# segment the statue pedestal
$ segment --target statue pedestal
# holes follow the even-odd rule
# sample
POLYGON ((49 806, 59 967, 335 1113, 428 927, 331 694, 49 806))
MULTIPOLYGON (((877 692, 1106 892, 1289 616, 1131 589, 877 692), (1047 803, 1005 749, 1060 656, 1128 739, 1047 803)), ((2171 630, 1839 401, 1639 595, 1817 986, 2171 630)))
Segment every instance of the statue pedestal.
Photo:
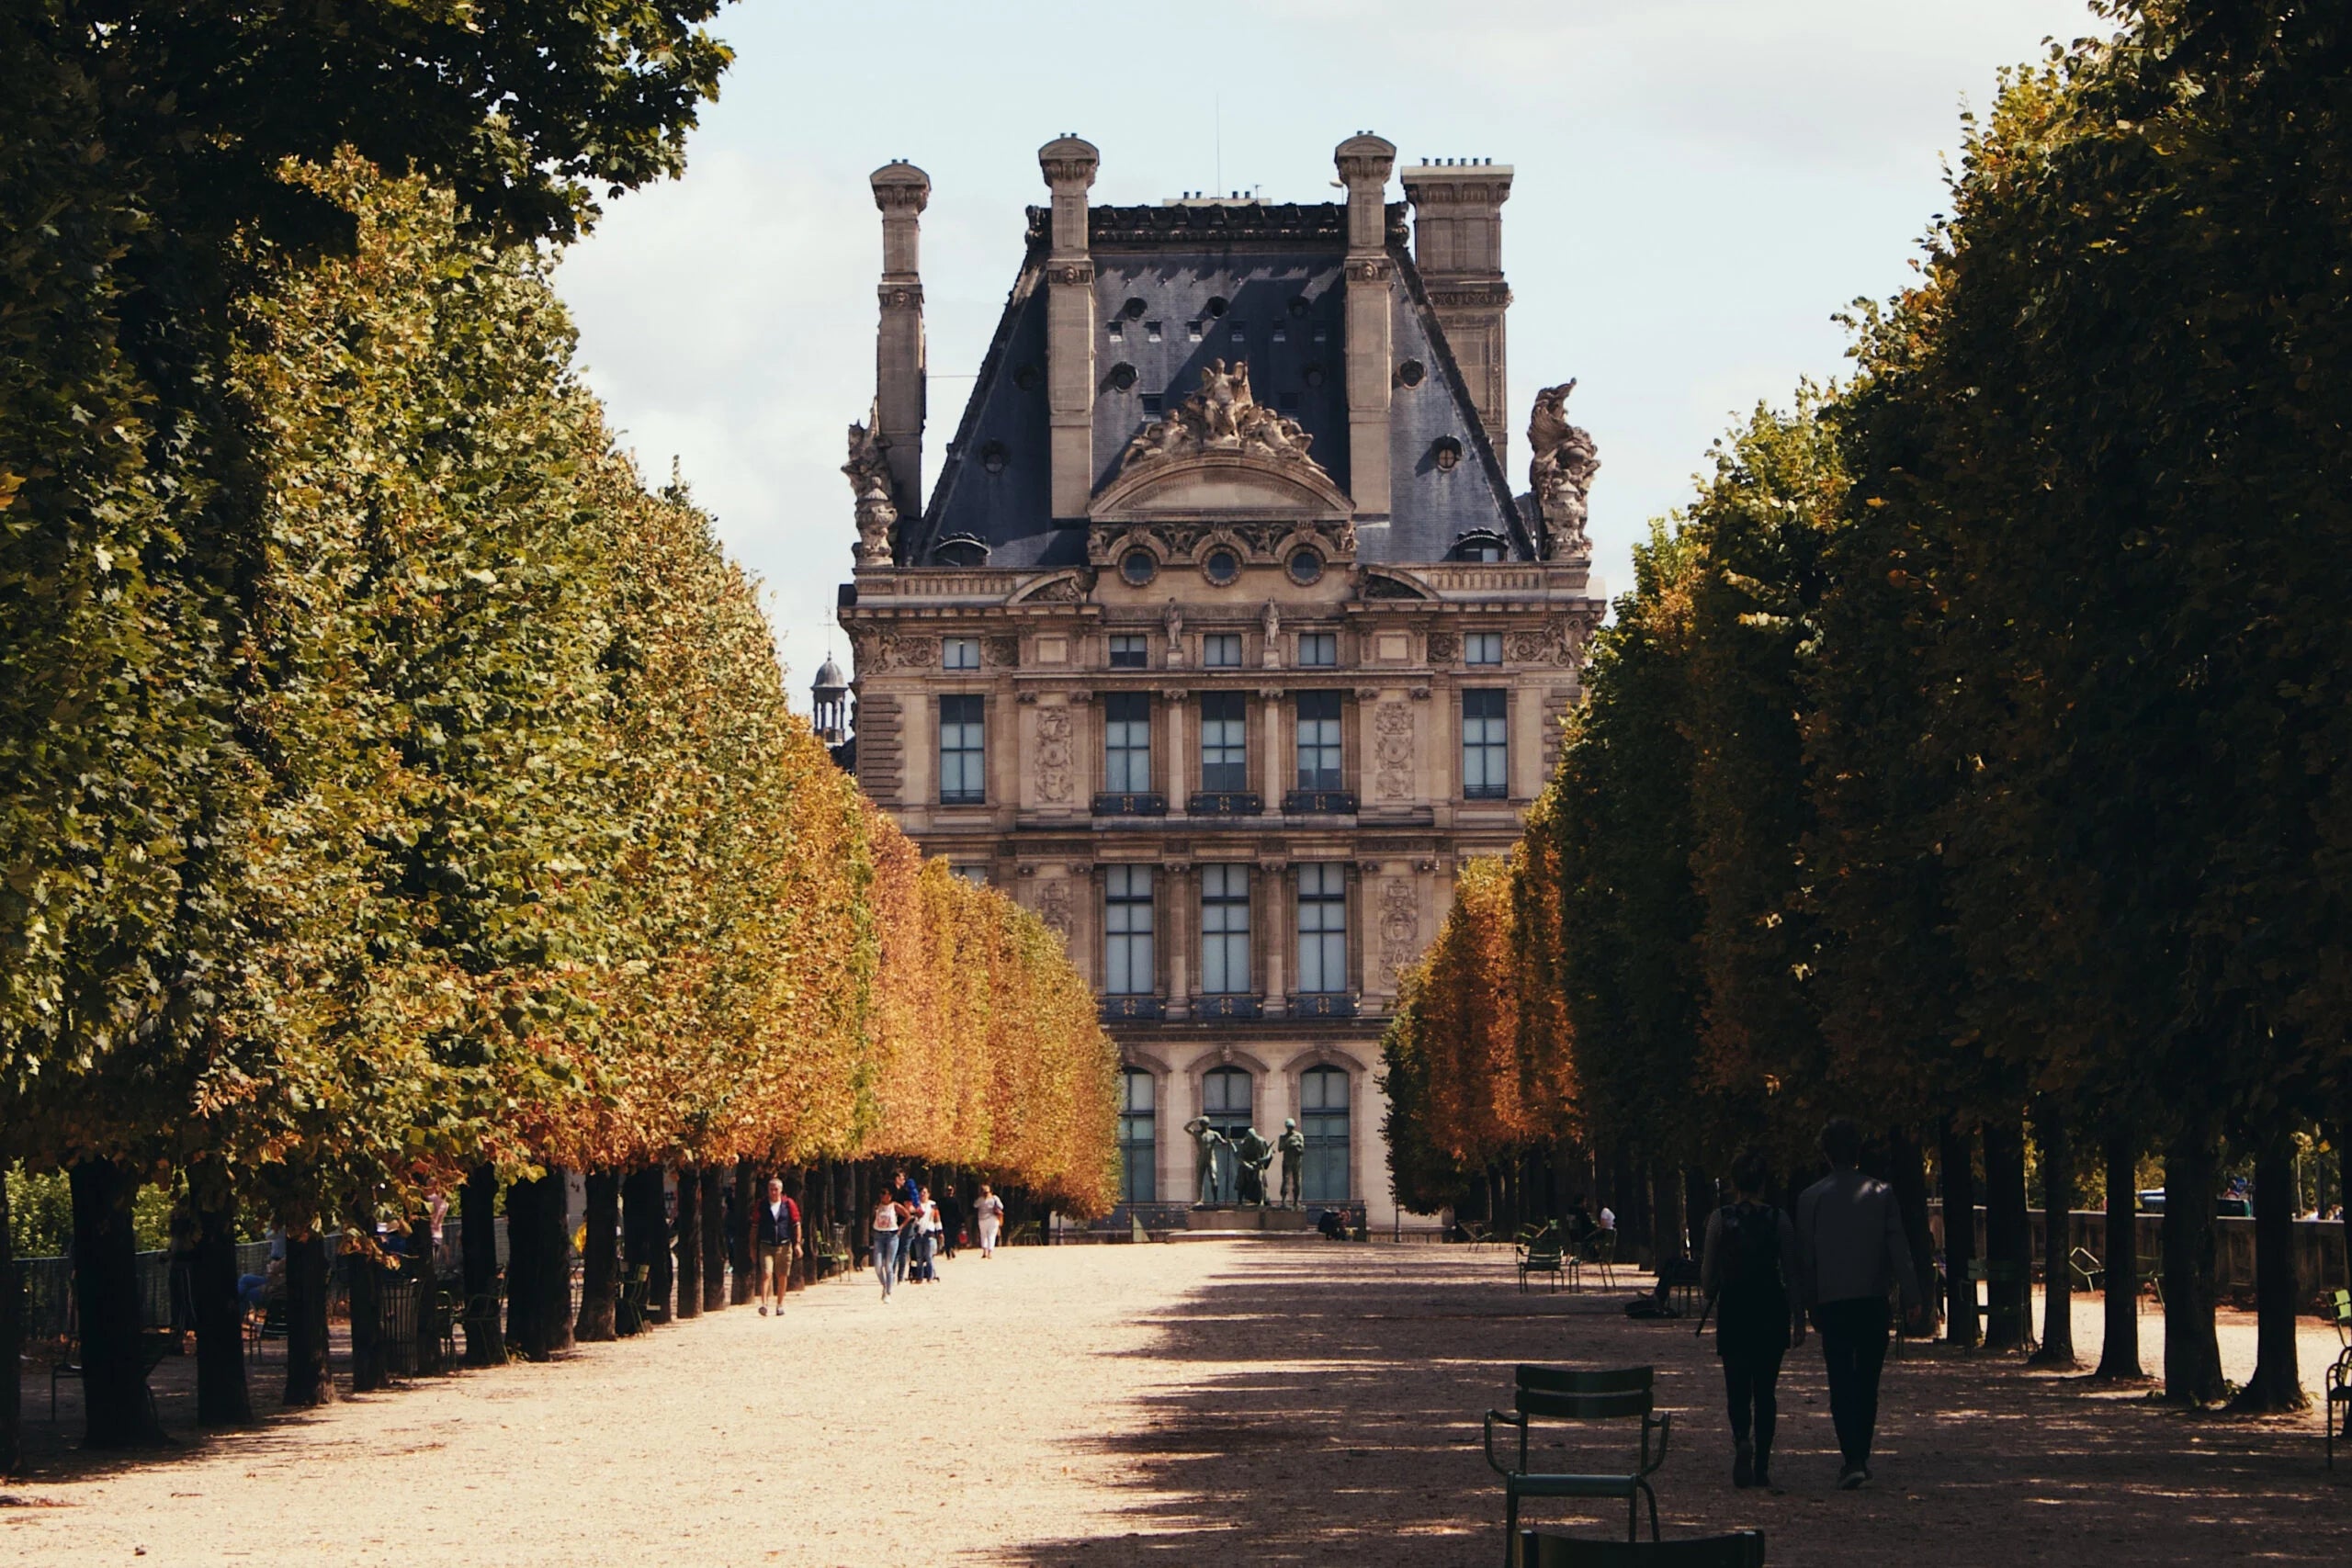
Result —
POLYGON ((1304 1231, 1309 1228, 1305 1212, 1299 1209, 1247 1207, 1196 1208, 1188 1211, 1185 1227, 1196 1231, 1304 1231))

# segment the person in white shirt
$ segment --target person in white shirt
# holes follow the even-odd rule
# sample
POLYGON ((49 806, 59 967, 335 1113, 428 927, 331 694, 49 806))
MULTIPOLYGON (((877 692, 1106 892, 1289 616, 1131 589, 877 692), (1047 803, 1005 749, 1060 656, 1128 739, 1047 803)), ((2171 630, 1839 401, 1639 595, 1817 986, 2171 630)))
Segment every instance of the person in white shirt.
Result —
POLYGON ((885 1193, 878 1201, 872 1218, 874 1265, 881 1283, 883 1298, 887 1303, 891 1298, 896 1278, 901 1233, 908 1213, 893 1193, 885 1193))
POLYGON ((1004 1206, 1001 1200, 994 1194, 990 1186, 985 1182, 980 1185, 973 1210, 979 1235, 982 1255, 984 1258, 992 1257, 1001 1227, 1004 1206))

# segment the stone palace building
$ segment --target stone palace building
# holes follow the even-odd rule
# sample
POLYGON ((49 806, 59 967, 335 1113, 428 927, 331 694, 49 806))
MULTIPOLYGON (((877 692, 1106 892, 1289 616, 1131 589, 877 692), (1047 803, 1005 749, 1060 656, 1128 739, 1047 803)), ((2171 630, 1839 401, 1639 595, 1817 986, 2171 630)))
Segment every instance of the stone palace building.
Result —
MULTIPOLYGON (((1305 1205, 1360 1208, 1374 1227, 1392 1223, 1377 1048, 1399 974, 1434 933, 1464 857, 1505 852, 1548 773, 1601 601, 1589 592, 1584 495, 1597 464, 1589 436, 1566 420, 1566 385, 1542 394, 1530 426, 1524 493, 1510 479, 1500 217, 1512 170, 1476 159, 1396 167, 1393 144, 1362 133, 1336 149, 1344 203, 1291 204, 1193 196, 1145 206, 1091 206, 1098 149, 1070 135, 1040 150, 1049 205, 1028 209, 1018 275, 928 499, 918 491, 928 407, 918 231, 931 186, 921 169, 895 162, 871 176, 884 234, 876 400, 850 443, 858 542, 838 614, 854 652, 853 762, 861 784, 929 853, 1009 892, 1066 939, 1124 1055, 1123 1192, 1133 1204, 1182 1206, 1196 1199, 1193 1119, 1274 1137, 1293 1119, 1306 1136, 1305 1205)), ((846 739, 841 676, 820 677, 819 728, 846 739)), ((1228 1154, 1214 1174, 1223 1197, 1234 1190, 1228 1154)))

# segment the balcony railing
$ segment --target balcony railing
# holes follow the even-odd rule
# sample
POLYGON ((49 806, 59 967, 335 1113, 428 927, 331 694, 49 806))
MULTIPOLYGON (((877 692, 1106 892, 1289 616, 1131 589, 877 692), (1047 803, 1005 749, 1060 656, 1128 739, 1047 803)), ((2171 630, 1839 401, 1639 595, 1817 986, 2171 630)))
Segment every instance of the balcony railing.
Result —
POLYGON ((1262 796, 1254 792, 1198 792, 1188 796, 1186 807, 1188 814, 1194 816, 1258 816, 1263 813, 1262 796))
POLYGON ((1164 998, 1158 996, 1105 996, 1100 1001, 1099 1018, 1103 1021, 1156 1021, 1163 1018, 1165 1010, 1164 998))
POLYGON ((1192 1001, 1192 1016, 1197 1020, 1256 1020, 1261 1016, 1261 998, 1252 995, 1211 994, 1196 996, 1192 1001))
POLYGON ((1293 995, 1290 1007, 1291 1016, 1299 1019, 1327 1018, 1339 1019, 1351 1019, 1358 1015, 1358 998, 1351 993, 1307 993, 1293 995))
POLYGON ((1167 795, 1159 792, 1097 793, 1092 798, 1091 811, 1094 816, 1166 816, 1168 809, 1167 795))
POLYGON ((1285 815, 1352 815, 1358 811, 1358 800, 1354 792, 1331 790, 1295 790, 1284 793, 1281 808, 1285 815))

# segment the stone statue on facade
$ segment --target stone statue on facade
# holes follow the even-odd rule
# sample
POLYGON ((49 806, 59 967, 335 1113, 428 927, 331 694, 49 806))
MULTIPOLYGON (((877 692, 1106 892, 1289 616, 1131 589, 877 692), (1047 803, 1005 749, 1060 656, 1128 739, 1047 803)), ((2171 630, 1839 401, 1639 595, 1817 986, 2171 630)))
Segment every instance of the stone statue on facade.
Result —
POLYGON ((1181 651, 1184 620, 1182 610, 1172 597, 1168 603, 1162 618, 1169 649, 1172 654, 1181 651))
POLYGON ((1203 1207, 1215 1206, 1218 1201, 1216 1155, 1219 1148, 1230 1146, 1230 1141, 1204 1117, 1195 1117, 1184 1125, 1183 1131, 1194 1139, 1196 1146, 1196 1168, 1197 1205, 1203 1207))
POLYGON ((1280 1178, 1280 1201, 1286 1206, 1300 1206, 1306 1141, 1295 1119, 1285 1119, 1284 1130, 1276 1142, 1283 1162, 1280 1178))
POLYGON ((1315 466, 1308 453, 1312 438, 1296 421, 1253 401, 1246 361, 1227 367, 1221 358, 1202 368, 1202 389, 1159 420, 1152 421, 1129 443, 1121 459, 1121 469, 1210 451, 1235 451, 1315 466))
POLYGON ((1265 661, 1270 667, 1276 662, 1281 620, 1279 609, 1272 601, 1268 601, 1261 610, 1261 629, 1265 661))
POLYGON ((1529 423, 1531 491, 1542 523, 1542 554, 1548 559, 1590 555, 1586 530, 1589 490, 1600 466, 1595 444, 1589 432, 1568 421, 1566 402, 1577 383, 1572 378, 1569 382, 1539 391, 1529 423))
POLYGON ((853 486, 858 538, 854 556, 858 567, 888 565, 893 558, 892 536, 899 515, 892 495, 887 455, 890 442, 878 431, 878 402, 865 423, 852 423, 848 428, 848 459, 841 468, 853 486))
POLYGON ((1232 1141, 1237 1158, 1238 1201, 1244 1204, 1264 1206, 1267 1202, 1266 1173, 1274 1155, 1274 1145, 1263 1137, 1253 1125, 1247 1128, 1232 1141))

